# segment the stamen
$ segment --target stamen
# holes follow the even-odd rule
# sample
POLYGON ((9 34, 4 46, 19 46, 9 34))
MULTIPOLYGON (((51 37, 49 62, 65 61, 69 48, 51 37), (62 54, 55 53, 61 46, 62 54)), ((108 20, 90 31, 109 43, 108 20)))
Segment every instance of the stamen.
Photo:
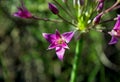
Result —
POLYGON ((63 44, 64 40, 60 38, 57 42, 59 44, 63 44))

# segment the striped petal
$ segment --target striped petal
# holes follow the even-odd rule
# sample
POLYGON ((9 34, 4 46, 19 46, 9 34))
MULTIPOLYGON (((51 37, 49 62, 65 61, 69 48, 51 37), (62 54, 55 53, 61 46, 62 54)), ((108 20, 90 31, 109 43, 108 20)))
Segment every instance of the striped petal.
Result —
POLYGON ((109 43, 110 45, 115 44, 118 42, 118 38, 114 37, 113 36, 109 43))
POLYGON ((49 42, 52 43, 56 40, 56 35, 54 34, 42 33, 43 37, 49 42))
POLYGON ((58 59, 62 61, 64 56, 65 50, 63 47, 56 47, 56 51, 57 57, 60 58, 58 59))
POLYGON ((62 37, 65 39, 66 43, 69 43, 73 36, 74 36, 74 32, 66 32, 62 34, 62 37))

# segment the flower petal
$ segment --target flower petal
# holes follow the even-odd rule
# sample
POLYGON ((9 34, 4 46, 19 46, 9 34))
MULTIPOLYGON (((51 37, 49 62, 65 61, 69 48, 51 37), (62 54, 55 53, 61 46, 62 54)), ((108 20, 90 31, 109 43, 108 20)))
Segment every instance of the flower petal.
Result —
POLYGON ((54 34, 42 33, 43 37, 49 42, 52 43, 56 40, 56 35, 54 34))
POLYGON ((22 6, 18 7, 18 11, 13 14, 13 16, 24 18, 31 18, 32 16, 32 15, 27 9, 22 2, 22 6))
POLYGON ((56 47, 56 53, 59 59, 62 61, 64 56, 65 50, 63 47, 56 47))
POLYGON ((13 16, 18 17, 20 17, 18 12, 15 12, 13 15, 13 16))
POLYGON ((62 37, 65 39, 66 43, 69 43, 73 36, 74 36, 74 32, 66 32, 62 34, 62 37))
POLYGON ((113 29, 115 29, 120 30, 120 15, 118 15, 116 24, 115 25, 113 29))
POLYGON ((112 36, 116 36, 117 34, 118 33, 114 30, 111 31, 107 33, 110 34, 112 36))
POLYGON ((118 38, 114 37, 112 37, 111 41, 109 43, 110 45, 115 44, 118 42, 118 38))
POLYGON ((68 45, 64 42, 61 46, 64 48, 65 48, 69 49, 68 45))
POLYGON ((57 39, 61 38, 61 35, 57 29, 56 30, 56 34, 55 32, 56 36, 56 40, 57 39))
POLYGON ((51 45, 47 48, 50 49, 48 50, 56 48, 58 46, 54 43, 50 44, 51 45))

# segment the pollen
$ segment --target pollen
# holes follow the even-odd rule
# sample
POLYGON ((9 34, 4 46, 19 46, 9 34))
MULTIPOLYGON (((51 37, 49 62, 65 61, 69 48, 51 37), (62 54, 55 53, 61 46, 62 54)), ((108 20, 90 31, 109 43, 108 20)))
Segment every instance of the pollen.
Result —
POLYGON ((64 42, 64 40, 60 38, 60 39, 57 40, 58 45, 59 44, 63 44, 64 42))
POLYGON ((120 37, 120 30, 115 31, 117 32, 117 36, 120 37))

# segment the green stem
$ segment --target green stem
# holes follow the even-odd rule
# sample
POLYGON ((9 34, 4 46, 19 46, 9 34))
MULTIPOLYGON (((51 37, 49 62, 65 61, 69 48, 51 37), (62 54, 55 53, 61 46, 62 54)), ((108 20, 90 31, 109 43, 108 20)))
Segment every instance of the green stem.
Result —
POLYGON ((67 23, 72 25, 76 27, 78 27, 76 25, 66 20, 65 18, 58 14, 57 16, 67 23))
POLYGON ((59 5, 59 7, 60 7, 72 18, 73 18, 71 14, 60 4, 55 0, 53 0, 55 3, 59 5))
POLYGON ((36 16, 33 16, 32 19, 38 20, 47 21, 59 23, 64 22, 62 20, 54 19, 45 18, 41 18, 36 16))
POLYGON ((113 18, 103 21, 102 20, 99 24, 110 22, 116 20, 115 18, 113 18))
POLYGON ((75 12, 71 9, 68 2, 65 3, 65 4, 67 8, 71 14, 72 19, 75 19, 73 20, 77 21, 75 17, 73 16, 72 15, 74 15, 75 12))
POLYGON ((78 69, 78 65, 80 62, 82 49, 83 43, 83 39, 81 38, 78 42, 77 40, 76 48, 75 55, 73 63, 73 66, 70 79, 70 82, 76 82, 77 73, 78 69))

